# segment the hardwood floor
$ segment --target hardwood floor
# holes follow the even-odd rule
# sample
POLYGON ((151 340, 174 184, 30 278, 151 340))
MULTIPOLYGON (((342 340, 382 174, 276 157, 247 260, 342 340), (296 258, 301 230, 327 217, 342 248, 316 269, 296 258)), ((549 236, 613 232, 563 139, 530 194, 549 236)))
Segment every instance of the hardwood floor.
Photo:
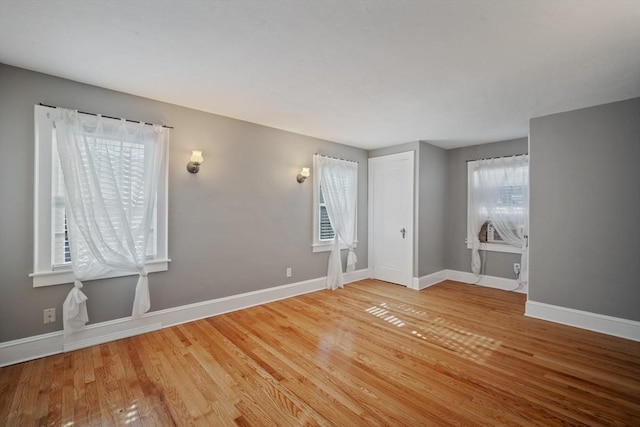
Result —
POLYGON ((169 328, 144 335, 11 366, 0 369, 0 426, 48 425, 63 426, 94 425, 259 425, 414 426, 459 425, 493 426, 498 425, 640 425, 640 343, 524 317, 524 295, 447 281, 420 292, 373 280, 364 280, 337 291, 322 291, 169 328))

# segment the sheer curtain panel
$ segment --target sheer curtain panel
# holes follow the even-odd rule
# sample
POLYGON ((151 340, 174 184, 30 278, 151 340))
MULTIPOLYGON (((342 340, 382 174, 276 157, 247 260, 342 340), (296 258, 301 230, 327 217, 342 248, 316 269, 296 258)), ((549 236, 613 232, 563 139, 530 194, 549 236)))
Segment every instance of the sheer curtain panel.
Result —
POLYGON ((143 315, 150 307, 149 287, 145 263, 155 207, 160 170, 166 152, 169 135, 169 130, 158 125, 148 125, 81 114, 74 110, 58 109, 55 124, 55 142, 64 180, 65 200, 72 268, 76 283, 63 304, 63 321, 66 335, 76 330, 87 322, 86 302, 87 298, 81 290, 83 281, 98 278, 114 271, 124 271, 138 274, 132 313, 134 318, 143 315))
POLYGON ((472 245, 472 272, 480 275, 481 265, 479 253, 480 242, 479 237, 480 229, 485 222, 489 220, 504 242, 522 250, 520 275, 519 282, 525 285, 528 281, 528 240, 527 236, 528 216, 529 155, 524 155, 517 156, 478 160, 473 170, 471 194, 471 202, 470 229, 473 240, 472 245))
POLYGON ((356 229, 357 203, 357 174, 358 166, 357 162, 331 158, 315 154, 314 159, 314 166, 317 170, 328 215, 335 234, 332 249, 329 258, 327 277, 327 289, 343 288, 344 284, 340 247, 341 243, 348 248, 346 272, 354 271, 357 258, 354 252, 356 229))

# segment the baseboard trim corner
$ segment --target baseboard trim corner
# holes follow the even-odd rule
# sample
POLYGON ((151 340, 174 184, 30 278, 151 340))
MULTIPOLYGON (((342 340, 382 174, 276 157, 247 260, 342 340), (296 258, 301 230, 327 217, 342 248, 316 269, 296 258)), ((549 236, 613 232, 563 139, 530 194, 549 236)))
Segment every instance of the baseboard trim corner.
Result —
POLYGON ((527 293, 526 287, 521 289, 518 288, 517 280, 494 276, 484 275, 480 275, 478 276, 472 273, 454 270, 444 270, 447 278, 449 280, 457 281, 465 283, 478 285, 498 289, 511 291, 521 293, 527 293))
POLYGON ((445 280, 450 280, 470 284, 510 291, 521 293, 527 293, 527 288, 518 289, 518 282, 514 279, 510 279, 494 276, 483 275, 477 276, 472 273, 461 271, 446 269, 424 276, 413 278, 411 289, 422 290, 441 282, 445 280))
POLYGON ((412 289, 418 290, 422 290, 441 282, 447 280, 446 270, 442 270, 437 272, 424 276, 413 278, 412 289))
POLYGON ((584 311, 533 301, 527 301, 525 308, 525 316, 562 324, 631 340, 636 341, 640 341, 640 322, 584 311))

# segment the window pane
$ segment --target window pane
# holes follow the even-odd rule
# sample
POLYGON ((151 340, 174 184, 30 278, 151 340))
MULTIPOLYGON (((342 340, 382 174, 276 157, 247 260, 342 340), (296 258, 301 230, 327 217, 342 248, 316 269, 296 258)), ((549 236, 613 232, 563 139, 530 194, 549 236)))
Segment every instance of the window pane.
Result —
POLYGON ((57 144, 54 131, 52 135, 52 226, 52 265, 58 266, 70 263, 70 258, 65 207, 65 195, 63 175, 58 155, 57 144))
POLYGON ((332 240, 334 237, 334 231, 329 220, 328 214, 325 206, 320 206, 320 240, 332 240))
POLYGON ((319 184, 318 188, 319 198, 319 206, 318 206, 320 214, 319 216, 320 220, 318 225, 319 227, 319 240, 333 240, 334 236, 334 231, 330 222, 326 208, 324 197, 321 186, 319 184))

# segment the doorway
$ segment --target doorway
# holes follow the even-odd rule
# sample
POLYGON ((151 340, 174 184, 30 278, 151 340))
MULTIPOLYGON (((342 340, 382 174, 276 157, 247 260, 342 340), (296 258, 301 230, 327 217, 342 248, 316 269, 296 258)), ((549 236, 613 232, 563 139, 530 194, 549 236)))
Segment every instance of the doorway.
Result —
POLYGON ((414 215, 414 152, 410 151, 391 155, 370 158, 368 166, 369 180, 368 208, 369 216, 369 258, 371 265, 371 276, 376 279, 411 287, 413 275, 414 215))

